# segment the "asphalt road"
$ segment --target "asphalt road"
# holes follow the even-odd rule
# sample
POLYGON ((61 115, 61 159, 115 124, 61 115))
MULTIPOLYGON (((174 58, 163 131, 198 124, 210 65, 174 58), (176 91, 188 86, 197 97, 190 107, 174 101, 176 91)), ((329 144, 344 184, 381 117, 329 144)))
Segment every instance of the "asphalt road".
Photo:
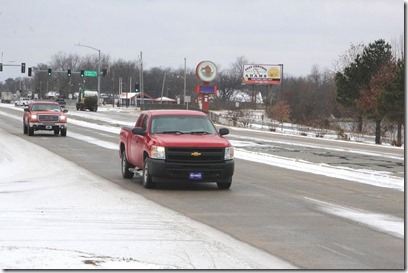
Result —
MULTIPOLYGON (((54 136, 47 132, 38 132, 32 137, 23 134, 22 125, 22 112, 15 109, 0 108, 0 112, 9 114, 0 116, 0 127, 19 137, 39 145, 116 184, 196 220, 218 229, 232 236, 288 261, 300 268, 313 269, 405 269, 405 256, 404 239, 384 232, 360 222, 330 213, 322 208, 328 205, 341 208, 349 208, 364 213, 386 215, 404 219, 404 192, 340 179, 336 179, 310 173, 290 170, 244 160, 236 159, 236 168, 231 189, 226 191, 217 189, 215 184, 192 184, 184 183, 159 185, 158 189, 148 190, 143 187, 139 178, 126 180, 121 177, 119 156, 117 150, 107 149, 70 136, 77 134, 112 143, 118 143, 118 135, 73 124, 69 125, 67 137, 54 136), (20 121, 12 116, 21 117, 20 121)), ((378 157, 366 155, 367 153, 390 154, 403 157, 403 150, 371 145, 357 145, 347 142, 331 142, 310 138, 296 138, 274 134, 257 133, 231 129, 231 139, 252 139, 264 138, 262 150, 288 157, 308 158, 312 162, 322 162, 327 164, 357 166, 355 162, 373 170, 388 170, 403 178, 404 172, 403 162, 386 157, 383 163, 378 157), (348 153, 343 151, 328 150, 326 146, 340 146, 354 150, 359 148, 363 153, 348 153)), ((106 115, 117 122, 116 126, 120 128, 126 122, 134 123, 138 114, 132 112, 126 113, 86 112, 86 117, 78 117, 77 111, 70 109, 72 118, 102 125, 113 121, 106 121, 106 115), (91 120, 88 114, 94 114, 91 120)), ((46 172, 46 165, 41 171, 46 172)))

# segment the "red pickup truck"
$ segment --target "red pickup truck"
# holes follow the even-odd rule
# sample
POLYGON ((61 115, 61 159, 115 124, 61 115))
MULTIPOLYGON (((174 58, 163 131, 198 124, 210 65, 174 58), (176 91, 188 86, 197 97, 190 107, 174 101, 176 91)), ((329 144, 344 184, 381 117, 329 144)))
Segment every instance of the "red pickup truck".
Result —
POLYGON ((155 189, 157 182, 179 181, 184 180, 195 182, 216 182, 219 189, 229 189, 232 183, 232 178, 234 170, 234 149, 228 140, 222 136, 230 133, 227 128, 216 129, 209 117, 204 112, 189 110, 149 110, 141 113, 134 127, 122 127, 120 134, 119 155, 121 159, 122 177, 127 178, 133 178, 134 174, 141 174, 143 178, 143 187, 155 189))
POLYGON ((53 131, 56 136, 61 132, 61 136, 67 136, 67 119, 65 114, 69 110, 63 110, 59 103, 50 101, 33 101, 24 109, 23 122, 23 130, 24 134, 28 134, 29 136, 33 136, 35 131, 40 130, 53 131))

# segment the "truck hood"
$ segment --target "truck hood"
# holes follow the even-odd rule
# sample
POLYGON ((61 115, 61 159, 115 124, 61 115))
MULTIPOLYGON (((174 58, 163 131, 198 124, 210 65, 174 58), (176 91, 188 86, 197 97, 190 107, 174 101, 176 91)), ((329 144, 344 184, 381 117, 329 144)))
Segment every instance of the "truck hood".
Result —
POLYGON ((61 112, 58 112, 50 110, 44 110, 40 111, 32 111, 31 114, 45 114, 58 115, 62 115, 65 113, 61 112))
POLYGON ((192 145, 195 147, 226 147, 231 146, 228 140, 218 135, 206 135, 184 134, 156 134, 151 137, 157 142, 155 145, 163 146, 168 147, 191 147, 192 145))

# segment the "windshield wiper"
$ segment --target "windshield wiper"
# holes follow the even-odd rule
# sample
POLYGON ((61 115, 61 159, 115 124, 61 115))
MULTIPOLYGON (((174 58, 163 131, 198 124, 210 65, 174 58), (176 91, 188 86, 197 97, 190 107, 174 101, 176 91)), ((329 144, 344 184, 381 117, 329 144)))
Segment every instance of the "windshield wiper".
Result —
POLYGON ((174 130, 175 131, 164 131, 160 133, 167 134, 185 134, 183 132, 174 130))
POLYGON ((190 132, 190 134, 211 134, 209 132, 205 131, 194 131, 190 132))

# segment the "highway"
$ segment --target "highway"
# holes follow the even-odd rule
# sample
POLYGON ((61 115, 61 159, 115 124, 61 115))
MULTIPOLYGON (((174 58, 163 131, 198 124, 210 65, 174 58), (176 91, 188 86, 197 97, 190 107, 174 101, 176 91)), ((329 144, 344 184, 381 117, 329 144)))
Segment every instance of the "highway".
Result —
MULTIPOLYGON (((142 186, 140 178, 122 179, 118 149, 118 132, 121 126, 134 124, 139 112, 131 110, 120 112, 107 109, 96 112, 81 112, 69 107, 67 112, 69 125, 67 137, 55 136, 50 132, 38 132, 32 137, 23 134, 22 121, 22 108, 0 104, 0 128, 49 150, 113 183, 200 222, 215 228, 233 237, 274 255, 304 269, 405 269, 404 221, 405 215, 404 190, 358 182, 354 179, 318 174, 311 171, 276 166, 269 164, 236 158, 235 172, 230 190, 218 190, 215 183, 195 184, 188 183, 160 184, 157 189, 147 190, 142 186)), ((357 171, 364 170, 367 176, 383 173, 397 181, 404 181, 404 148, 399 148, 285 135, 230 127, 230 133, 227 137, 234 143, 240 143, 237 152, 261 153, 286 159, 289 165, 293 162, 306 161, 316 166, 324 165, 335 173, 345 168, 357 171)))

